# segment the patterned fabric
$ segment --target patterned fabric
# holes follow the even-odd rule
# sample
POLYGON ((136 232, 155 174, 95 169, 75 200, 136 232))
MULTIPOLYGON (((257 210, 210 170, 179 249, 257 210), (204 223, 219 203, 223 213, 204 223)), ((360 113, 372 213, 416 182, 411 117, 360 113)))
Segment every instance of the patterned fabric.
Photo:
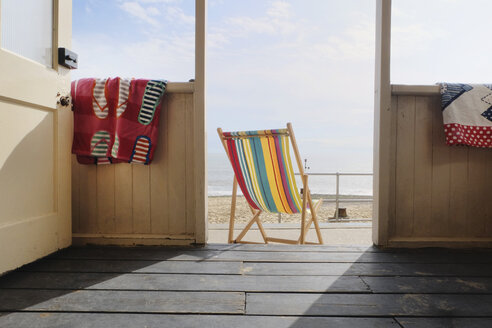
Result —
POLYGON ((260 209, 267 212, 292 214, 301 212, 302 202, 296 184, 290 155, 289 140, 286 128, 277 130, 268 130, 237 132, 225 132, 224 137, 226 138, 229 155, 237 180, 243 194, 250 205, 255 209, 260 209))
POLYGON ((460 84, 440 83, 441 97, 441 106, 443 114, 444 129, 446 137, 446 143, 449 145, 467 145, 477 147, 492 147, 492 85, 488 84, 460 84))
POLYGON ((72 82, 72 98, 74 114, 74 137, 72 147, 72 153, 76 154, 80 164, 107 164, 125 162, 144 164, 149 164, 152 160, 158 137, 158 131, 161 102, 166 86, 166 81, 135 79, 124 79, 116 78, 100 79, 88 78, 72 82))
POLYGON ((161 81, 150 80, 147 84, 144 95, 142 100, 142 104, 138 118, 138 120, 141 124, 148 125, 152 120, 157 106, 160 102, 165 89, 165 84, 161 81))

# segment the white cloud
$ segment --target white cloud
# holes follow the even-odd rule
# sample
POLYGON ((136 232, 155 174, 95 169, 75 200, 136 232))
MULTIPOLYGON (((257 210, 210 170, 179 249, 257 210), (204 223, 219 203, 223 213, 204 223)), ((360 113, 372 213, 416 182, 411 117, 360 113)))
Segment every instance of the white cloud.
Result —
POLYGON ((127 1, 120 4, 120 8, 129 14, 139 19, 145 23, 152 25, 153 27, 157 27, 160 25, 158 21, 155 17, 159 15, 160 11, 154 7, 148 7, 144 8, 139 2, 135 1, 127 1))
POLYGON ((298 23, 291 20, 291 5, 283 1, 276 1, 271 3, 266 12, 265 15, 258 17, 252 17, 244 16, 232 17, 226 20, 226 24, 230 32, 231 36, 238 37, 245 37, 252 34, 285 35, 290 34, 300 27, 298 23))
POLYGON ((182 9, 176 6, 171 6, 166 8, 166 19, 171 22, 188 24, 193 25, 195 24, 195 17, 190 15, 186 15, 182 9))

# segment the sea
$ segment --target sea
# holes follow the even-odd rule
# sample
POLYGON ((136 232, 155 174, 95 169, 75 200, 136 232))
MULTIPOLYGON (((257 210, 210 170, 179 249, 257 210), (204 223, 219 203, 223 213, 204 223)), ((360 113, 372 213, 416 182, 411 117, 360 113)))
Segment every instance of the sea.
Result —
MULTIPOLYGON (((345 153, 341 156, 327 156, 319 155, 307 157, 305 164, 307 173, 372 173, 372 151, 365 152, 345 153)), ((233 171, 230 163, 225 153, 208 153, 208 196, 228 196, 232 195, 233 171)), ((373 180, 372 176, 340 176, 340 180, 339 192, 341 195, 354 196, 359 195, 364 196, 368 196, 372 195, 372 184, 373 180)), ((312 194, 333 195, 336 193, 336 176, 317 176, 313 175, 309 177, 309 185, 312 194)), ((300 177, 296 176, 298 187, 302 185, 300 177)))

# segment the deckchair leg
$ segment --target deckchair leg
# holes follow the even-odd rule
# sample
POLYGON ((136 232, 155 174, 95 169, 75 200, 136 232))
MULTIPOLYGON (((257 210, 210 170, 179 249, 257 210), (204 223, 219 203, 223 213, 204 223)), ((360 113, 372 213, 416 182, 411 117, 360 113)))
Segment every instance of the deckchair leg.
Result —
POLYGON ((268 245, 268 239, 265 231, 261 222, 259 218, 259 215, 256 220, 256 222, 258 226, 263 239, 266 245, 267 243, 268 245))
POLYGON ((303 192, 301 222, 301 229, 300 244, 304 244, 305 240, 305 224, 307 205, 307 186, 308 178, 307 174, 302 176, 303 184, 303 192))
POLYGON ((235 240, 236 243, 240 242, 241 240, 254 223, 258 220, 257 219, 262 212, 261 210, 258 210, 255 214, 254 216, 248 223, 235 240))
POLYGON ((235 218, 236 203, 237 195, 237 188, 238 184, 236 179, 234 176, 233 185, 231 208, 229 226, 228 243, 233 243, 234 224, 235 218))
MULTIPOLYGON (((323 240, 321 232, 318 221, 316 211, 317 213, 317 208, 315 208, 313 207, 313 203, 310 193, 308 196, 309 205, 310 204, 312 220, 314 222, 315 228, 317 234, 318 240, 320 244, 323 244, 323 240)), ((320 204, 318 205, 317 203, 317 206, 320 206, 320 204)))

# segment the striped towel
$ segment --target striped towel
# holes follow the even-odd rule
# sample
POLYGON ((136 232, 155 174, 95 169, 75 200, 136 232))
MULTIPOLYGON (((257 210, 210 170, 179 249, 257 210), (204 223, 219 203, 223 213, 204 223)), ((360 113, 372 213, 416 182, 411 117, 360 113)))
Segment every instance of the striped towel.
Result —
POLYGON ((166 81, 137 79, 124 79, 118 78, 97 79, 89 78, 72 81, 72 98, 74 114, 74 137, 72 147, 72 153, 76 154, 79 164, 107 164, 124 162, 144 164, 149 164, 152 160, 157 141, 161 101, 166 88, 166 81))

